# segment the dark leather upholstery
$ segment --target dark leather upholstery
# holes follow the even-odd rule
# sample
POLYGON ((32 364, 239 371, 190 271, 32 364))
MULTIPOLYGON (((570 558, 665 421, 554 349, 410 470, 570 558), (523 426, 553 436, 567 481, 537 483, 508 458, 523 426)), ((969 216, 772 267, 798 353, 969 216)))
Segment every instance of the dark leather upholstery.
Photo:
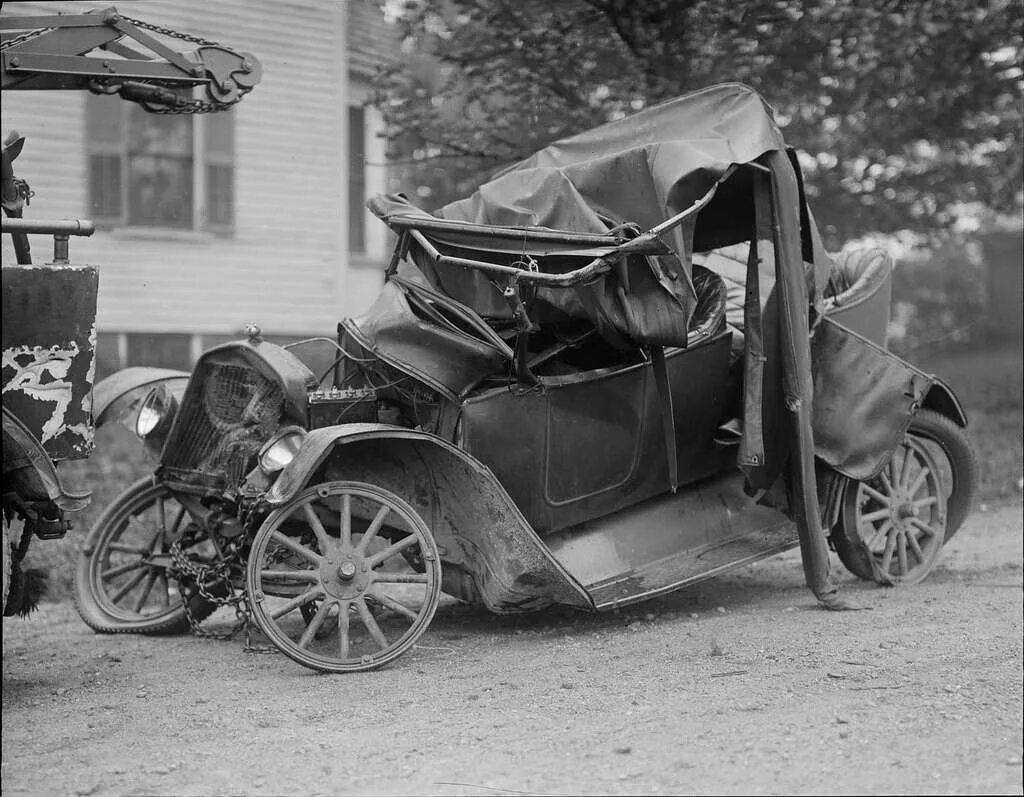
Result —
POLYGON ((833 257, 833 265, 828 283, 825 287, 824 294, 827 306, 841 307, 855 303, 874 293, 889 275, 893 267, 893 260, 886 250, 878 248, 870 248, 842 252, 833 257))
POLYGON ((692 277, 697 299, 697 304, 688 329, 687 345, 691 347, 713 337, 723 331, 726 326, 726 307, 727 289, 725 281, 718 275, 708 269, 693 263, 692 277))

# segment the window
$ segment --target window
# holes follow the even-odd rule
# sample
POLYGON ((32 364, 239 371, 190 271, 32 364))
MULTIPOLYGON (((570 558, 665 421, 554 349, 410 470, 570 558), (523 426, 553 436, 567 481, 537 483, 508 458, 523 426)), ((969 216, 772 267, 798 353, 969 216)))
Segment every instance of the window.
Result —
POLYGON ((349 190, 349 250, 353 252, 366 252, 366 215, 365 204, 366 198, 365 151, 365 113, 362 107, 349 106, 348 110, 349 158, 348 186, 349 190))
POLYGON ((91 216, 102 226, 131 226, 172 229, 230 231, 234 223, 234 120, 232 111, 195 115, 151 114, 135 103, 126 102, 115 96, 88 96, 87 101, 86 128, 91 216))

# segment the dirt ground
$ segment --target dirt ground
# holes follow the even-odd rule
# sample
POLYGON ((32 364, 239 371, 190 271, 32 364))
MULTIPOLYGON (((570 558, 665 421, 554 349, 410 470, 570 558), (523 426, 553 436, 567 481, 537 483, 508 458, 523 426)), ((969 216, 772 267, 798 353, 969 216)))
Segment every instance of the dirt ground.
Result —
MULTIPOLYGON (((868 610, 842 613, 823 612, 803 585, 797 551, 698 586, 618 613, 591 616, 558 610, 507 619, 457 605, 442 607, 420 646, 384 670, 352 675, 316 676, 283 656, 245 653, 241 641, 94 635, 67 604, 49 604, 27 621, 8 618, 3 622, 2 785, 4 795, 676 794, 1022 793, 1022 521, 1020 505, 978 512, 948 548, 937 570, 921 586, 884 590, 838 575, 844 594, 868 610)), ((217 614, 210 625, 226 630, 233 618, 217 614)))

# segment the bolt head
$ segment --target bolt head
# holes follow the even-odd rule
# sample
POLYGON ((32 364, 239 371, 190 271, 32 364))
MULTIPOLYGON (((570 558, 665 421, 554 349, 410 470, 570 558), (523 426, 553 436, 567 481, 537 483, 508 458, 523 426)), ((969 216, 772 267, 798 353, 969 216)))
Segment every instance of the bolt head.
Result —
POLYGON ((355 563, 351 561, 344 561, 338 568, 339 576, 344 579, 349 579, 353 577, 357 570, 355 563))

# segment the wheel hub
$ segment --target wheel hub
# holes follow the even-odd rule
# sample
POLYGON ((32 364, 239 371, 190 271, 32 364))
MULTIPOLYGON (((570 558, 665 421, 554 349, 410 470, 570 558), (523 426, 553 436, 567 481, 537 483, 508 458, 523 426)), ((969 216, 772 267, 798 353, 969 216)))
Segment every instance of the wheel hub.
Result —
POLYGON ((917 517, 919 516, 920 512, 917 506, 910 502, 906 502, 897 506, 896 513, 897 520, 906 520, 917 517))
POLYGON ((370 583, 370 569, 366 558, 352 554, 325 558, 320 573, 321 585, 328 594, 336 598, 345 599, 351 599, 357 597, 365 592, 370 583))

